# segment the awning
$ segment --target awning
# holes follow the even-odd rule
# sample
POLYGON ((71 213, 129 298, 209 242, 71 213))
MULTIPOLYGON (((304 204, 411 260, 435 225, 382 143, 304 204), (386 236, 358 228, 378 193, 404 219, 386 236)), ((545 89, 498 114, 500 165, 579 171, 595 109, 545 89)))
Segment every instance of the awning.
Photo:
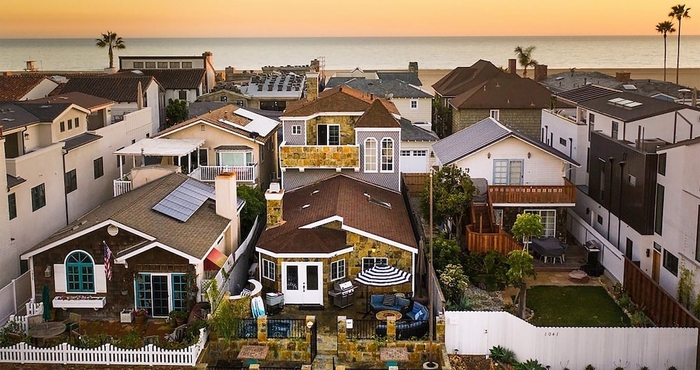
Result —
POLYGON ((174 156, 181 157, 197 151, 204 143, 205 139, 181 139, 145 138, 127 147, 118 150, 114 152, 115 155, 152 156, 163 156, 167 157, 174 156))
POLYGON ((228 257, 220 251, 214 248, 207 256, 204 262, 204 270, 217 270, 223 267, 228 257))

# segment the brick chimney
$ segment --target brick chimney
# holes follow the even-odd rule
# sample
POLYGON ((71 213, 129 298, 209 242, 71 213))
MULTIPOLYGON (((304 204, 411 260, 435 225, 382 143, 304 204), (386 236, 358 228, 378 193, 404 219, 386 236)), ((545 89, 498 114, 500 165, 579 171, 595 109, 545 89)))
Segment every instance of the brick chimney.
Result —
POLYGON ((238 216, 237 186, 236 173, 232 172, 225 172, 218 175, 215 179, 216 209, 217 214, 227 219, 231 220, 231 226, 226 232, 225 254, 229 254, 233 252, 233 247, 238 245, 240 234, 240 226, 238 216))
POLYGON ((508 59, 508 73, 513 74, 517 73, 517 68, 516 59, 508 59))
POLYGON ((416 73, 416 75, 419 71, 418 62, 414 62, 409 62, 408 69, 409 72, 412 73, 416 73))
POLYGON ((279 183, 274 182, 270 184, 270 188, 265 192, 265 196, 267 207, 267 216, 266 227, 270 228, 278 226, 283 223, 283 201, 284 189, 280 189, 279 183))
POLYGON ((619 82, 624 83, 629 82, 631 79, 631 72, 616 72, 615 80, 619 82))
POLYGON ((547 73, 548 65, 539 64, 534 67, 535 71, 534 72, 534 76, 535 82, 539 82, 547 78, 547 73))
POLYGON ((315 100, 318 96, 319 92, 319 73, 306 73, 306 100, 309 101, 315 100))

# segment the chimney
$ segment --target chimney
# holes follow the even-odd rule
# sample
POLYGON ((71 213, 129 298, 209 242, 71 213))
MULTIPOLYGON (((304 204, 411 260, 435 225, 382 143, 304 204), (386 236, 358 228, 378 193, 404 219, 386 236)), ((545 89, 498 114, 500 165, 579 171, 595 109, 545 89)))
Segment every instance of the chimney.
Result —
POLYGON ((240 226, 238 217, 237 184, 235 172, 225 172, 218 175, 215 179, 216 213, 225 218, 231 220, 231 226, 226 232, 226 240, 224 253, 228 255, 233 252, 233 247, 238 245, 240 234, 240 226))
POLYGON ((306 100, 309 101, 315 100, 318 96, 319 92, 319 73, 306 73, 306 100))
POLYGON ((409 62, 408 69, 409 72, 418 74, 419 70, 418 66, 418 62, 409 62))
POLYGON ((283 201, 284 189, 281 189, 279 183, 274 182, 270 184, 270 188, 265 192, 265 196, 267 207, 267 218, 266 227, 270 228, 278 226, 283 223, 283 201))
POLYGON ((547 78, 547 71, 548 65, 539 64, 534 67, 535 71, 534 73, 535 75, 535 82, 539 82, 547 78))
POLYGON ((508 73, 513 74, 517 73, 517 70, 516 59, 508 59, 508 73))
MULTIPOLYGON (((693 107, 697 107, 697 88, 693 88, 691 100, 691 106, 693 107)), ((1 130, 0 132, 1 134, 1 130)))
POLYGON ((631 72, 616 72, 615 80, 619 82, 624 83, 629 82, 631 79, 631 72))

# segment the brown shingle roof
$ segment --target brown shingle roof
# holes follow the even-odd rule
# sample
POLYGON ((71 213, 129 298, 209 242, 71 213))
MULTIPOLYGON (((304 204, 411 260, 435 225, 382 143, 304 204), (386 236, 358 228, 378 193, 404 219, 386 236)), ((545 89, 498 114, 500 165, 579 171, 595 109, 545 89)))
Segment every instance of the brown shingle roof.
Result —
POLYGON ((0 101, 18 101, 45 79, 43 76, 28 76, 24 75, 10 76, 4 76, 0 76, 0 101))
POLYGON ((373 101, 380 100, 391 113, 399 114, 398 110, 392 102, 380 98, 371 94, 365 93, 347 86, 339 86, 329 90, 325 91, 319 94, 318 98, 310 101, 304 100, 300 100, 289 103, 282 117, 303 117, 326 112, 363 112, 367 110, 373 101))
POLYGON ((68 103, 72 103, 89 110, 111 104, 114 102, 108 99, 103 98, 75 91, 63 94, 55 95, 43 98, 26 101, 22 103, 37 104, 47 104, 68 103))
POLYGON ((205 69, 141 69, 140 71, 143 75, 152 76, 166 89, 198 89, 203 83, 206 71, 205 69))
POLYGON ((341 175, 337 175, 314 184, 309 185, 284 194, 283 201, 283 218, 286 222, 277 227, 266 230, 262 233, 257 245, 264 249, 279 253, 289 252, 310 253, 319 253, 324 251, 302 238, 298 238, 298 243, 290 243, 285 237, 296 238, 299 234, 299 228, 309 224, 335 216, 342 217, 344 225, 411 247, 417 247, 407 209, 401 194, 341 175), (376 203, 375 200, 390 203, 390 209, 376 203))
POLYGON ((141 82, 143 91, 147 90, 150 84, 156 80, 152 76, 133 75, 128 75, 123 73, 113 74, 114 75, 76 77, 72 78, 64 84, 58 86, 51 95, 65 94, 71 92, 82 92, 86 94, 92 95, 111 100, 115 102, 137 102, 137 88, 138 82, 141 82))
POLYGON ((400 127, 399 123, 380 100, 376 99, 367 110, 355 123, 355 127, 371 127, 375 128, 382 127, 400 127))
POLYGON ((450 102, 453 106, 459 109, 537 109, 549 107, 551 99, 551 92, 546 88, 530 79, 522 78, 515 74, 499 73, 488 80, 451 99, 450 102))
POLYGON ((480 60, 469 67, 457 67, 442 78, 432 85, 433 89, 442 96, 447 97, 454 97, 475 87, 480 85, 485 81, 500 73, 505 73, 489 62, 484 60, 480 60))

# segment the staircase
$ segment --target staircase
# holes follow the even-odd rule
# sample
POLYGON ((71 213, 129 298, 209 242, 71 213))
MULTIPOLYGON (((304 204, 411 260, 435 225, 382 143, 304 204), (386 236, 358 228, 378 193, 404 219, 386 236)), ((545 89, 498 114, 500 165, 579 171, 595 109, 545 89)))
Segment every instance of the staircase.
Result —
POLYGON ((477 188, 479 193, 473 197, 471 207, 471 221, 474 231, 481 233, 499 233, 499 227, 495 224, 492 204, 490 199, 487 182, 483 179, 473 179, 474 183, 477 188))

